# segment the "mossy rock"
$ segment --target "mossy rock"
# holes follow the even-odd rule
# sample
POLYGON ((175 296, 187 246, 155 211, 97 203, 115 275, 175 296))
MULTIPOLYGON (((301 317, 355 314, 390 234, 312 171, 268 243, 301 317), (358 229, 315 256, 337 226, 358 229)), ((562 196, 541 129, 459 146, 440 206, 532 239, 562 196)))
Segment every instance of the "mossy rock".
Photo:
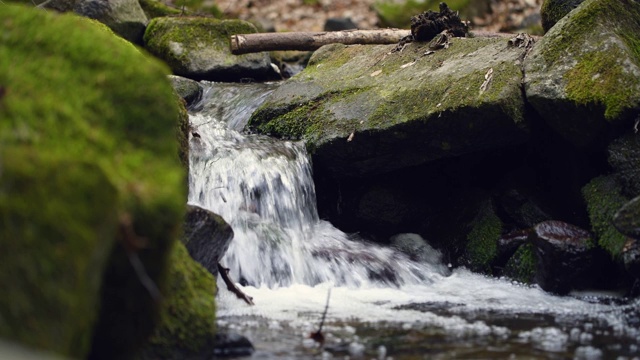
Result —
POLYGON ((256 80, 270 79, 273 75, 268 53, 256 53, 241 55, 232 55, 230 49, 230 35, 253 33, 258 32, 253 24, 239 20, 223 20, 201 17, 162 17, 152 19, 148 26, 144 36, 146 49, 167 63, 172 69, 175 74, 196 80, 227 81, 239 81, 244 78, 250 78, 256 80))
POLYGON ((17 5, 2 5, 0 16, 3 32, 0 42, 0 186, 0 222, 25 226, 0 226, 0 246, 17 251, 0 251, 1 274, 10 274, 32 267, 27 279, 2 277, 2 292, 21 294, 0 305, 0 336, 76 358, 84 358, 92 351, 96 358, 126 358, 149 334, 156 314, 155 303, 132 269, 127 254, 119 244, 140 242, 138 255, 150 278, 162 288, 168 250, 180 232, 186 199, 185 172, 178 160, 175 134, 179 113, 175 95, 166 76, 169 71, 163 64, 148 56, 98 22, 69 14, 62 15, 17 5), (46 309, 47 316, 36 316, 46 309))
POLYGON ((141 7, 146 16, 150 19, 158 17, 173 16, 180 15, 184 12, 182 10, 166 5, 163 1, 157 0, 138 0, 141 7))
POLYGON ((214 347, 215 325, 215 305, 216 283, 215 278, 203 267, 191 258, 185 247, 181 242, 176 242, 171 253, 167 295, 163 300, 160 321, 148 343, 141 352, 141 359, 160 359, 211 358, 214 347))
POLYGON ((572 10, 576 8, 583 0, 544 0, 540 10, 541 21, 543 30, 545 33, 561 19, 565 16, 572 10))
POLYGON ((525 60, 525 90, 527 98, 534 108, 553 129, 579 147, 588 147, 601 140, 608 130, 612 131, 624 126, 632 126, 632 120, 640 111, 640 19, 640 3, 633 0, 587 0, 558 22, 535 46, 525 60))
POLYGON ((536 273, 537 261, 534 246, 530 243, 525 243, 519 247, 506 264, 504 269, 503 274, 508 277, 522 283, 529 284, 533 283, 536 273))
POLYGON ((52 155, 25 147, 0 147, 0 236, 3 250, 0 256, 0 280, 3 295, 0 299, 0 335, 26 344, 76 357, 84 356, 90 346, 92 330, 97 320, 101 277, 116 235, 118 193, 100 166, 75 157, 71 153, 67 156, 52 155))
POLYGON ((612 222, 615 213, 629 200, 621 194, 621 189, 613 176, 601 176, 593 180, 583 187, 582 191, 587 207, 592 229, 598 240, 599 246, 606 250, 612 257, 618 258, 624 246, 626 240, 624 235, 617 231, 612 222))
POLYGON ((379 173, 421 164, 437 159, 522 143, 528 135, 524 114, 524 101, 521 90, 522 72, 518 61, 524 54, 524 49, 509 47, 506 39, 474 38, 453 38, 448 48, 425 55, 429 48, 426 43, 411 43, 401 52, 389 53, 395 45, 327 45, 316 51, 304 71, 290 79, 273 92, 251 118, 249 124, 256 131, 286 138, 304 139, 316 165, 326 168, 336 177, 359 176, 364 174, 379 173), (489 76, 488 85, 484 91, 481 86, 489 76))
POLYGON ((139 0, 111 0, 107 1, 97 0, 77 0, 73 9, 75 13, 102 22, 110 28, 117 34, 135 44, 142 45, 142 39, 148 20, 138 1, 139 0))
POLYGON ((492 274, 491 266, 497 254, 497 249, 498 241, 502 233, 502 222, 495 212, 492 201, 486 200, 479 209, 476 217, 470 224, 470 231, 467 236, 468 244, 467 242, 465 258, 468 260, 468 266, 474 271, 483 272, 488 274, 492 274))
POLYGON ((635 197, 640 195, 640 134, 636 133, 630 133, 613 141, 608 148, 608 162, 615 171, 615 176, 621 185, 624 195, 630 198, 635 197))

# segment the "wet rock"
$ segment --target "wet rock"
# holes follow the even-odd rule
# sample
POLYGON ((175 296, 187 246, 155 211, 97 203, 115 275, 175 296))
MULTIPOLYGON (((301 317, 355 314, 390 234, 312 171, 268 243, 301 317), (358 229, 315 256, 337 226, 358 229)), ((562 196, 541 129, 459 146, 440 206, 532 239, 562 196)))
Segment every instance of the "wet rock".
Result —
POLYGON ((142 45, 143 36, 148 20, 138 1, 134 0, 81 0, 76 2, 73 10, 79 15, 94 19, 103 23, 108 26, 117 34, 131 42, 137 44, 142 45))
POLYGON ((640 240, 640 196, 633 199, 624 205, 617 211, 613 217, 613 224, 618 231, 625 235, 635 239, 640 240))
POLYGON ((232 357, 249 356, 254 352, 254 348, 251 342, 245 337, 236 333, 226 332, 216 333, 215 344, 213 354, 218 357, 232 357))
POLYGON ((521 91, 522 72, 518 63, 525 50, 508 46, 505 39, 479 38, 451 38, 447 47, 425 56, 429 44, 413 42, 402 51, 389 54, 395 45, 346 46, 339 44, 325 46, 315 52, 305 70, 278 87, 252 116, 249 125, 256 131, 284 138, 304 139, 313 157, 314 166, 330 172, 336 178, 355 177, 386 172, 426 163, 434 160, 522 143, 529 136, 524 120, 524 102, 521 91))
POLYGON ((525 243, 520 246, 516 250, 506 263, 503 270, 502 275, 526 284, 530 284, 534 282, 537 268, 537 259, 534 246, 530 243, 525 243))
POLYGON ((414 261, 427 263, 435 265, 442 265, 442 253, 433 247, 424 239, 420 235, 411 233, 406 233, 404 234, 398 234, 391 237, 390 242, 391 246, 397 250, 407 255, 410 259, 414 261))
POLYGON ((531 238, 537 255, 537 266, 535 281, 546 291, 561 294, 565 294, 578 285, 577 283, 590 267, 592 263, 592 250, 594 243, 592 235, 587 231, 576 226, 560 221, 546 221, 534 226, 534 234, 531 238))
POLYGON ((553 26, 561 19, 568 14, 572 10, 574 9, 585 0, 545 0, 542 5, 540 11, 541 22, 544 32, 547 32, 553 26))
POLYGON ((532 106, 553 129, 578 147, 590 147, 606 139, 607 135, 620 127, 629 126, 640 104, 640 54, 633 50, 640 41, 640 23, 636 22, 640 14, 640 3, 633 0, 586 0, 549 30, 536 44, 525 60, 525 94, 532 106), (616 27, 609 26, 611 19, 615 19, 616 27))
POLYGON ((492 270, 491 266, 495 260, 497 255, 498 243, 501 237, 503 226, 502 222, 495 212, 493 203, 490 199, 486 199, 479 208, 476 216, 470 224, 470 230, 467 236, 466 252, 465 257, 468 263, 467 265, 474 271, 492 274, 492 270))
POLYGON ((178 76, 173 75, 169 75, 169 78, 174 88, 178 94, 185 102, 187 107, 191 107, 199 101, 202 97, 203 93, 203 89, 199 82, 193 80, 178 76))
POLYGON ((356 29, 359 27, 352 21, 352 19, 348 17, 346 18, 328 18, 324 25, 324 31, 338 31, 356 29))
POLYGON ((230 35, 237 34, 258 32, 252 23, 239 20, 219 20, 211 18, 197 17, 162 17, 152 19, 144 35, 145 46, 150 52, 165 61, 171 68, 175 74, 196 80, 227 81, 258 81, 276 78, 268 53, 264 52, 241 55, 233 55, 230 51, 230 35))
POLYGON ((634 239, 630 239, 626 242, 622 252, 622 257, 626 271, 633 277, 636 279, 640 279, 640 240, 634 239))
MULTIPOLYGON (((615 177, 621 185, 623 193, 629 197, 635 197, 640 195, 640 134, 636 133, 630 133, 613 141, 608 148, 608 161, 615 171, 615 177)), ((640 121, 640 117, 637 119, 640 121)))
POLYGON ((184 235, 183 242, 188 250, 191 257, 206 268, 212 275, 218 275, 217 264, 225 254, 233 237, 233 230, 220 216, 210 211, 200 207, 192 205, 188 205, 184 228, 184 235))

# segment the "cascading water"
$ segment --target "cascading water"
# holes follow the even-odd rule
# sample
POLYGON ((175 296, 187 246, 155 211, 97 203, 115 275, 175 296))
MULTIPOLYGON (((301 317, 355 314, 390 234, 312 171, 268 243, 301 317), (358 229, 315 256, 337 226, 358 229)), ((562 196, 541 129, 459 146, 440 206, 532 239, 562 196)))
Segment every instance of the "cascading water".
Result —
MULTIPOLYGON (((399 252, 371 244, 343 233, 318 217, 310 163, 302 143, 240 133, 251 114, 275 86, 266 84, 224 84, 204 83, 206 90, 198 111, 190 116, 192 127, 189 190, 189 201, 218 213, 232 226, 235 236, 223 260, 233 276, 241 279, 246 291, 255 298, 256 306, 248 307, 222 290, 218 297, 220 326, 227 326, 253 336, 254 343, 265 348, 259 357, 284 358, 314 357, 305 346, 305 335, 312 331, 323 309, 327 290, 332 287, 329 331, 335 344, 347 343, 345 352, 355 356, 374 351, 384 359, 386 347, 365 350, 366 342, 354 333, 382 332, 396 334, 396 342, 408 342, 399 335, 409 333, 425 339, 439 339, 439 345, 432 344, 444 358, 456 357, 462 347, 471 348, 475 358, 537 353, 546 358, 604 358, 613 355, 631 356, 637 354, 640 332, 634 328, 635 304, 613 306, 574 298, 550 296, 536 287, 518 286, 507 281, 486 278, 461 269, 452 273, 438 261, 438 254, 427 246, 429 262, 415 262, 399 252), (486 352, 484 348, 490 345, 500 350, 486 352)), ((416 355, 425 350, 418 345, 409 343, 416 355)), ((393 358, 403 358, 402 352, 397 352, 393 358)))

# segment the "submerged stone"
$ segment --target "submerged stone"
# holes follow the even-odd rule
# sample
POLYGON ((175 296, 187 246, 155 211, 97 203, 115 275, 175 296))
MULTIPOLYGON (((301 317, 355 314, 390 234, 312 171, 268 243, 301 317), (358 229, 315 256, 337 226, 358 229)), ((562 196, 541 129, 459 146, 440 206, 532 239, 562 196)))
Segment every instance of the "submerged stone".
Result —
POLYGON ((583 147, 592 145, 596 141, 602 139, 607 130, 626 125, 631 126, 630 121, 640 110, 640 53, 637 48, 640 41, 640 3, 633 0, 586 0, 549 30, 534 47, 525 60, 525 90, 527 98, 533 107, 552 128, 574 144, 583 147))
POLYGON ((144 35, 145 47, 153 54, 166 62, 172 69, 175 74, 196 80, 227 81, 240 81, 244 79, 260 80, 273 79, 274 75, 269 56, 266 52, 240 55, 232 55, 230 49, 230 35, 253 33, 258 32, 253 24, 239 20, 220 20, 212 18, 196 17, 162 17, 152 19, 144 35))
POLYGON ((316 51, 304 71, 283 83, 252 116, 249 126, 260 132, 286 138, 304 139, 313 157, 314 166, 328 170, 335 178, 386 172, 425 163, 437 159, 521 143, 527 138, 527 127, 524 121, 524 102, 521 91, 522 72, 520 66, 525 49, 509 46, 506 39, 479 38, 451 38, 448 47, 436 51, 430 50, 427 44, 411 43, 401 51, 390 53, 395 45, 328 45, 316 51))

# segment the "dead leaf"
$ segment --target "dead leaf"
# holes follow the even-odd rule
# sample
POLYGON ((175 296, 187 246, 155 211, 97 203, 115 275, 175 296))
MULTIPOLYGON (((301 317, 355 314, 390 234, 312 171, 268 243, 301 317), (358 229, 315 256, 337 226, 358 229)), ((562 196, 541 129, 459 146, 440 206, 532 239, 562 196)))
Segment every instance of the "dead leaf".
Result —
POLYGON ((371 77, 374 77, 382 73, 382 70, 377 70, 370 74, 371 77))
POLYGON ((347 139, 347 142, 351 142, 353 139, 355 135, 355 132, 352 132, 347 139))

